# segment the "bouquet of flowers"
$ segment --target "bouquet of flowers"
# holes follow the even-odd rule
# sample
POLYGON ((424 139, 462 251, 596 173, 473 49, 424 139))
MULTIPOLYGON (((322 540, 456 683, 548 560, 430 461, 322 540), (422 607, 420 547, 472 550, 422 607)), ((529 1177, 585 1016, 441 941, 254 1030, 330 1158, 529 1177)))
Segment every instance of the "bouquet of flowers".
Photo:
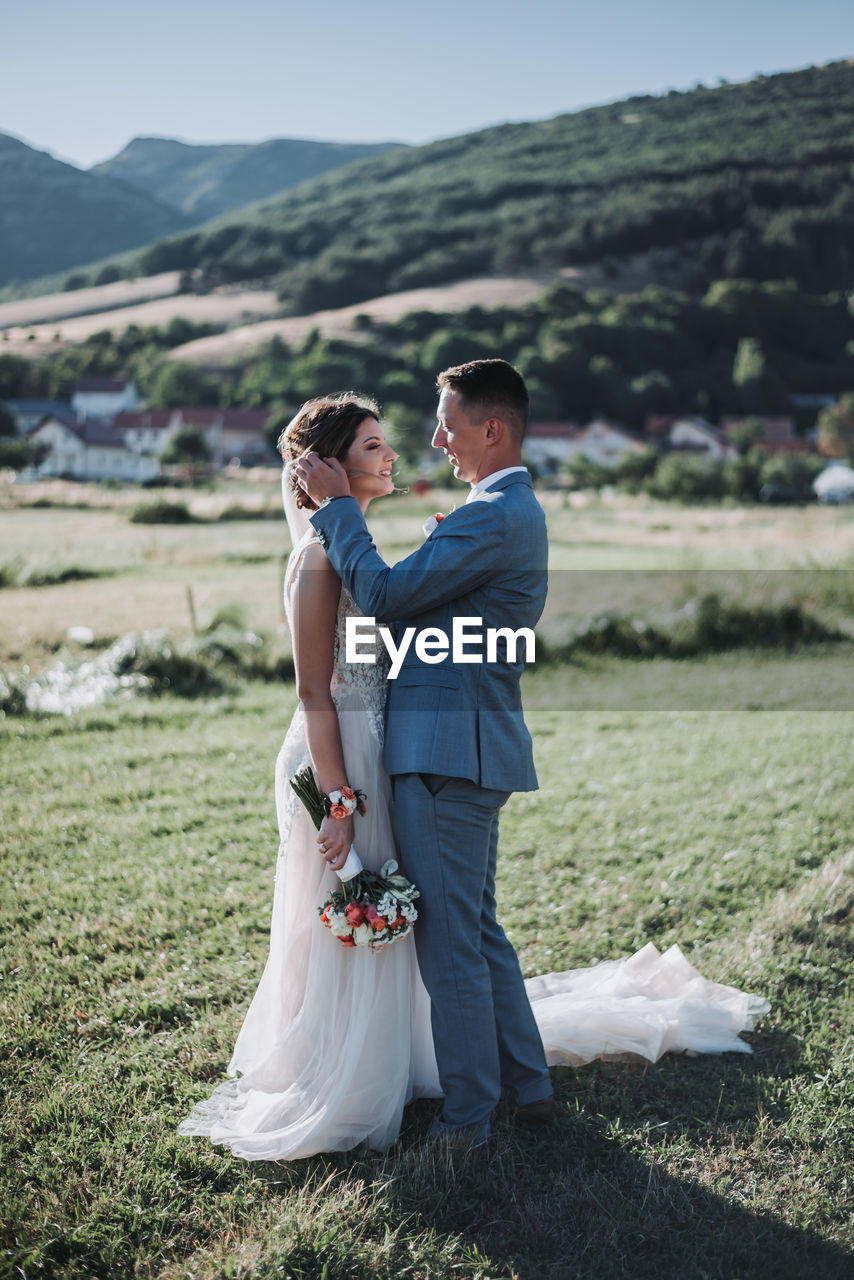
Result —
POLYGON ((376 950, 408 934, 418 915, 412 901, 420 895, 418 889, 400 873, 395 860, 388 860, 378 873, 363 869, 346 879, 340 891, 332 893, 318 910, 322 922, 346 947, 367 946, 376 950))
MULTIPOLYGON (((409 933, 418 913, 412 902, 420 895, 418 889, 400 873, 395 860, 388 860, 378 873, 365 869, 352 845, 345 863, 338 873, 343 889, 333 893, 318 909, 322 923, 331 930, 344 946, 369 946, 374 951, 409 933)), ((355 811, 365 813, 364 793, 346 786, 328 796, 320 791, 310 767, 306 766, 290 780, 290 784, 311 817, 318 830, 325 816, 342 817, 355 811)))

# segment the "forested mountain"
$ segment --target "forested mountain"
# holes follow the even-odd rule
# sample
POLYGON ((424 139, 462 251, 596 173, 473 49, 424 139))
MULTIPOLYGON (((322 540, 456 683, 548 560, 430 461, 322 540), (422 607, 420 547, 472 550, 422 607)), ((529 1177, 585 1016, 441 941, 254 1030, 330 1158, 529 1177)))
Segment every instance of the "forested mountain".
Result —
POLYGON ((0 285, 13 280, 25 280, 102 258, 106 254, 139 246, 189 225, 190 220, 183 214, 107 176, 82 171, 5 134, 0 134, 0 285))
POLYGON ((193 145, 169 138, 143 137, 133 139, 119 154, 95 167, 92 171, 116 178, 181 211, 198 223, 224 212, 266 198, 337 167, 400 147, 397 143, 349 144, 293 139, 275 139, 256 144, 193 145))
POLYGON ((646 255, 652 280, 662 275, 696 289, 719 277, 790 278, 812 289, 838 288, 854 274, 854 65, 843 63, 660 97, 639 97, 538 123, 506 125, 374 158, 308 182, 280 196, 149 248, 136 257, 135 268, 146 273, 176 268, 195 271, 199 286, 263 277, 276 279, 282 300, 295 312, 341 305, 394 290, 491 271, 502 273, 592 262, 615 264, 631 255, 646 255))

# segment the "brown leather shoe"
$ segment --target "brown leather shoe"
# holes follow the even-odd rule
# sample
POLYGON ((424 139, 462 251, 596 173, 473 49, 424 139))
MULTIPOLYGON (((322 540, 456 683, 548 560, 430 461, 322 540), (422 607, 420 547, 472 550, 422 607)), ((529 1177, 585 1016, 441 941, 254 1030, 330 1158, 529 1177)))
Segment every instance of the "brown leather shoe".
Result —
POLYGON ((548 1097, 525 1104, 519 1105, 515 1108, 514 1115, 516 1119, 527 1125, 534 1127, 543 1126, 552 1122, 555 1118, 556 1110, 553 1095, 548 1097))

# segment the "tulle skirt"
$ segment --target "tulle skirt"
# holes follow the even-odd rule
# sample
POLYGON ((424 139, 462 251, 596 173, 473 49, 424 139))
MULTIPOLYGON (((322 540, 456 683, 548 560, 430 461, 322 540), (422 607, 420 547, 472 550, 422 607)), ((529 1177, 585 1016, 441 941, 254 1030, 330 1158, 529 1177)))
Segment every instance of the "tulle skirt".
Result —
MULTIPOLYGON (((379 1151, 388 1147, 398 1135, 404 1104, 416 1097, 441 1095, 430 1029, 430 1003, 418 972, 412 934, 381 949, 346 948, 320 923, 317 908, 341 883, 319 855, 315 828, 287 782, 309 760, 302 711, 298 707, 276 763, 276 795, 280 835, 268 960, 235 1046, 227 1074, 234 1076, 194 1109, 178 1130, 185 1135, 205 1135, 246 1159, 292 1159, 351 1148, 362 1142, 379 1151)), ((376 870, 397 853, 391 826, 391 789, 381 762, 381 746, 359 692, 348 690, 335 695, 348 778, 370 797, 366 814, 356 819, 356 847, 365 866, 376 870)))

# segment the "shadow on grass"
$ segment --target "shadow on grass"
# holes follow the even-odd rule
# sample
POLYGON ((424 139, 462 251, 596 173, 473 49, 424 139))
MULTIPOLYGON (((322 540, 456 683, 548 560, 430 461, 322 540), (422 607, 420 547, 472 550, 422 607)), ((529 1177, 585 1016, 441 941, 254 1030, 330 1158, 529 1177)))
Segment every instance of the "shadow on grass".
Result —
MULTIPOLYGON (((765 1182, 767 1199, 775 1184, 773 1164, 779 1162, 782 1181, 792 1173, 792 1149, 769 1153, 756 1122, 741 1126, 721 1125, 718 1102, 701 1096, 685 1112, 668 1089, 650 1099, 647 1073, 636 1070, 634 1084, 620 1081, 620 1094, 634 1103, 635 1116, 613 1113, 608 1105, 596 1116, 579 1110, 573 1071, 553 1072, 560 1106, 558 1120, 544 1133, 527 1132, 499 1113, 488 1148, 464 1156, 432 1153, 423 1141, 427 1107, 410 1108, 410 1120, 396 1154, 383 1161, 384 1187, 397 1216, 411 1216, 419 1227, 457 1238, 488 1263, 484 1275, 525 1280, 588 1280, 666 1280, 671 1277, 717 1280, 836 1280, 851 1277, 854 1255, 810 1229, 791 1225, 769 1210, 750 1208, 743 1201, 762 1201, 755 1184, 765 1182), (651 1108, 650 1127, 663 1132, 656 1143, 638 1122, 639 1114, 651 1108), (654 1116, 668 1109, 674 1118, 663 1123, 654 1116), (665 1137, 664 1124, 674 1125, 676 1131, 665 1137)), ((746 1075, 743 1088, 749 1095, 756 1082, 746 1075)), ((790 1192, 784 1200, 797 1216, 790 1192)))

